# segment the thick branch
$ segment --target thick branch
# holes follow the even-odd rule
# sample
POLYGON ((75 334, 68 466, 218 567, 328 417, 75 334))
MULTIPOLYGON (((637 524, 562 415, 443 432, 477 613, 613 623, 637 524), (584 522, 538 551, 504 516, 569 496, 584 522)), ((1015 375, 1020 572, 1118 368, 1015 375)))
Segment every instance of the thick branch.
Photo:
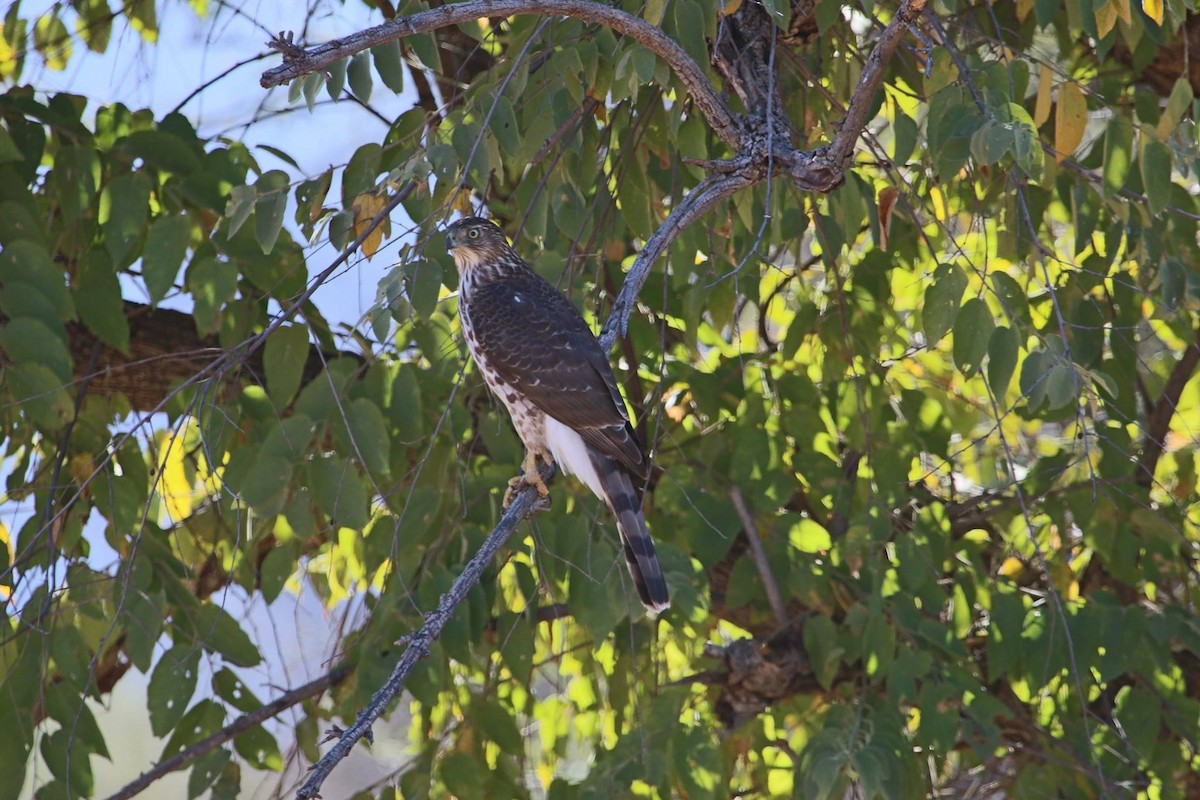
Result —
POLYGON ((349 667, 342 666, 311 682, 284 694, 267 705, 238 717, 234 722, 172 757, 162 761, 114 794, 107 800, 127 800, 139 794, 165 775, 183 767, 246 731, 259 725, 289 708, 321 694, 342 682, 350 673, 349 667))
MULTIPOLYGON (((429 655, 431 647, 468 593, 479 581, 484 571, 515 530, 519 522, 542 508, 536 488, 526 485, 518 493, 495 528, 439 601, 437 609, 427 616, 424 625, 407 639, 407 646, 386 683, 377 691, 351 727, 343 731, 337 742, 312 769, 308 779, 297 793, 298 800, 310 800, 320 797, 320 787, 336 765, 347 756, 356 743, 368 733, 373 723, 400 693, 409 674, 418 662, 429 655)), ((553 472, 542 471, 543 480, 549 480, 553 472)))
POLYGON ((265 72, 259 81, 264 88, 281 85, 298 77, 325 69, 333 62, 375 46, 406 37, 484 18, 506 17, 523 14, 569 17, 604 25, 635 40, 666 61, 685 86, 693 100, 720 138, 731 147, 736 147, 739 141, 740 127, 736 118, 712 85, 704 71, 680 45, 656 27, 642 19, 615 8, 586 0, 469 0, 394 19, 374 27, 306 49, 278 40, 271 44, 284 53, 284 63, 265 72))

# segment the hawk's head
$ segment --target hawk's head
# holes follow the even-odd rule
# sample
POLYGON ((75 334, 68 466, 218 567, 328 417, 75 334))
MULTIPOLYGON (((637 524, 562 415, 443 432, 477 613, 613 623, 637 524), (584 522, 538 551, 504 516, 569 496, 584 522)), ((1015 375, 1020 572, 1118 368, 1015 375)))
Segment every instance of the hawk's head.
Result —
POLYGON ((487 220, 477 217, 469 217, 455 222, 448 227, 446 245, 460 272, 485 264, 492 264, 504 260, 510 251, 506 238, 499 227, 487 220))

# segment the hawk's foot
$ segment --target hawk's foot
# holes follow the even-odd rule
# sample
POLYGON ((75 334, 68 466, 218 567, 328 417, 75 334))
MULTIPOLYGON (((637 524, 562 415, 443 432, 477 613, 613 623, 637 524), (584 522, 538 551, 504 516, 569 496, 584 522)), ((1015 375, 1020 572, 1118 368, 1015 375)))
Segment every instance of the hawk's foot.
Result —
MULTIPOLYGON (((539 455, 528 450, 522 465, 522 475, 510 480, 503 501, 503 508, 508 509, 517 494, 525 485, 532 486, 537 489, 540 503, 549 504, 549 490, 538 471, 539 455)), ((547 454, 541 457, 548 463, 553 463, 547 454)))

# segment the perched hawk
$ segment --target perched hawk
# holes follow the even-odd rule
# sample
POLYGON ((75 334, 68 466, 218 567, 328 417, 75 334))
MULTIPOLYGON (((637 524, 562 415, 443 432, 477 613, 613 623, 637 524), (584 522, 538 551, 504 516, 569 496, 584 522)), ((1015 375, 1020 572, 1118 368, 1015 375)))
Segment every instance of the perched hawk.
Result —
POLYGON ((527 451, 520 480, 536 487, 543 496, 548 492, 537 471, 539 458, 578 478, 606 503, 615 514, 628 566, 642 603, 654 614, 669 606, 668 592, 641 509, 643 489, 649 469, 648 459, 632 427, 605 353, 577 309, 512 250, 500 229, 489 221, 473 217, 454 222, 447 230, 447 246, 460 273, 459 309, 461 324, 471 354, 491 391, 503 402, 527 451))

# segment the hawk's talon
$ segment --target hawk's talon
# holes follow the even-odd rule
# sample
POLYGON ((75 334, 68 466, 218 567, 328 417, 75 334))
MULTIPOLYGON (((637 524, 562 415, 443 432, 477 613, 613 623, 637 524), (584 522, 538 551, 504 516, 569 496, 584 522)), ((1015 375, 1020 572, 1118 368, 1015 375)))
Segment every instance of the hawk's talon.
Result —
MULTIPOLYGON (((505 493, 502 506, 505 510, 510 506, 519 491, 526 486, 533 486, 539 493, 537 508, 548 508, 550 504, 549 489, 541 477, 538 468, 539 455, 528 451, 522 463, 522 475, 512 478, 505 493)), ((548 454, 542 454, 541 458, 553 466, 553 462, 548 454)))

